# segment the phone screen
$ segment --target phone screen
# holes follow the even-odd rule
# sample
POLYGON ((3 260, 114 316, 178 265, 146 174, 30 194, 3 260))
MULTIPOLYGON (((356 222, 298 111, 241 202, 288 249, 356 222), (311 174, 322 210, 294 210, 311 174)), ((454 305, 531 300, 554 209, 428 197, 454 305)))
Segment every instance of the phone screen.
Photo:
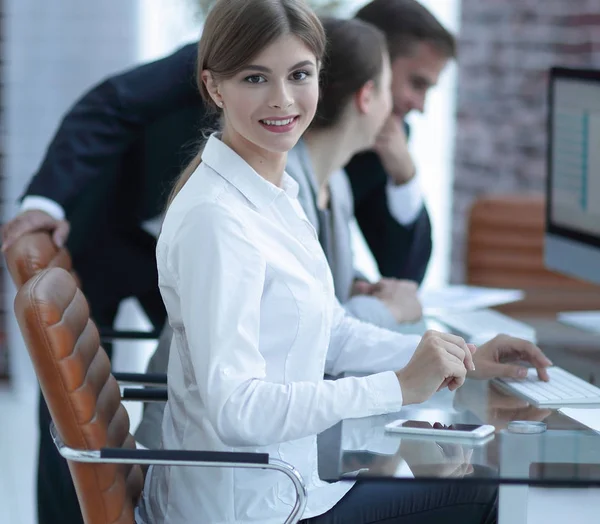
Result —
POLYGON ((445 425, 441 423, 437 422, 432 424, 428 422, 421 421, 417 421, 409 420, 411 421, 406 421, 400 426, 403 427, 421 428, 428 429, 444 430, 453 431, 462 431, 471 432, 481 427, 480 425, 472 424, 457 424, 445 425))

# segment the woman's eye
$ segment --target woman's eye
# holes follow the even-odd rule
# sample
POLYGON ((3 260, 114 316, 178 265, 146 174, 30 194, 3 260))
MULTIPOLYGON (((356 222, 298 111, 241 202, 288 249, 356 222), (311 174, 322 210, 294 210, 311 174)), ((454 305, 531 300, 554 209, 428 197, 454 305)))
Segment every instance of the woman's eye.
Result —
POLYGON ((258 84, 263 82, 266 80, 260 75, 253 75, 246 77, 244 80, 249 83, 254 84, 258 84))
POLYGON ((310 76, 308 72, 306 71, 297 71, 293 73, 292 76, 294 80, 299 81, 305 80, 308 76, 310 76))

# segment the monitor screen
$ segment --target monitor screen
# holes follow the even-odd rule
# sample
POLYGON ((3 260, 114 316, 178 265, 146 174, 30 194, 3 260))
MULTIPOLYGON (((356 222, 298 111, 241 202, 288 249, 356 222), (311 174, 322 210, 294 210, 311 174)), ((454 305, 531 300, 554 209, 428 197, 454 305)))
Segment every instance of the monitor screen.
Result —
POLYGON ((588 280, 600 281, 598 266, 592 267, 590 256, 600 255, 600 71, 558 68, 553 68, 550 72, 548 126, 548 159, 546 264, 551 268, 588 280))

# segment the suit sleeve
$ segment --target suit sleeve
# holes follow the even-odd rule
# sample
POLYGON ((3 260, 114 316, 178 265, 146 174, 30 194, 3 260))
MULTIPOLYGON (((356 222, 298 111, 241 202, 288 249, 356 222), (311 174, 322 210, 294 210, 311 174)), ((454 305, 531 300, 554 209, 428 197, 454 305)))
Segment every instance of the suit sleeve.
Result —
POLYGON ((195 83, 196 44, 189 44, 170 56, 109 78, 93 88, 79 99, 66 114, 48 148, 40 167, 27 188, 24 196, 40 196, 50 199, 64 208, 89 182, 109 172, 135 140, 144 126, 183 104, 199 103, 199 95, 195 83))
POLYGON ((392 215, 389 210, 386 190, 388 177, 376 153, 368 152, 354 157, 346 168, 351 184, 354 197, 355 216, 366 240, 377 262, 382 276, 413 280, 422 283, 431 254, 432 246, 430 218, 425 205, 413 223, 405 225, 399 223, 392 215))

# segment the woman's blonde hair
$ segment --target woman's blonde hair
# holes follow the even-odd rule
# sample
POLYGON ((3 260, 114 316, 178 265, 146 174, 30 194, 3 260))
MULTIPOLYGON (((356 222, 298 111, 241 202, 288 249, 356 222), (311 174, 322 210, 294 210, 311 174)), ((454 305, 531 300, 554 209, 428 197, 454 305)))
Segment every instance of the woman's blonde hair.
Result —
MULTIPOLYGON (((211 98, 201 77, 203 71, 208 69, 217 81, 233 77, 264 49, 280 37, 289 34, 294 35, 304 42, 320 62, 325 51, 326 39, 323 28, 317 16, 303 0, 218 0, 207 17, 198 49, 197 84, 207 110, 219 111, 220 109, 211 98)), ((175 183, 168 200, 167 208, 201 162, 203 145, 196 155, 183 171, 175 183)))

